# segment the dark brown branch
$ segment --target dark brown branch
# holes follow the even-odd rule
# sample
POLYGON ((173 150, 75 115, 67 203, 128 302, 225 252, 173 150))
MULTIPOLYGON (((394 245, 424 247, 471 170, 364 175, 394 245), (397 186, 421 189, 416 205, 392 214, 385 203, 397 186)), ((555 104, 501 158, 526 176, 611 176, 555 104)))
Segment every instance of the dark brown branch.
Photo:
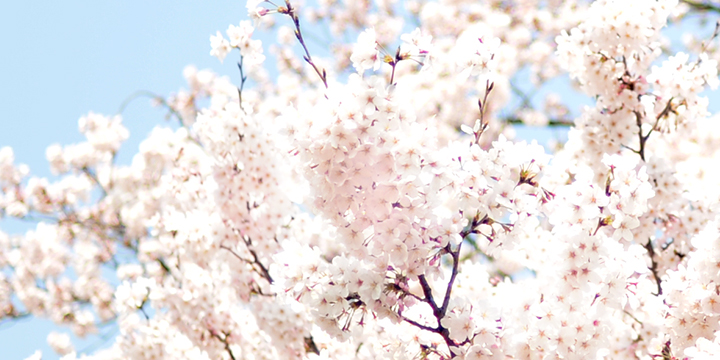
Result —
POLYGON ((462 240, 455 251, 450 251, 450 244, 448 244, 447 248, 453 259, 453 267, 451 277, 447 285, 445 295, 442 306, 440 310, 441 317, 444 317, 446 313, 448 308, 453 285, 458 273, 459 267, 459 257, 460 249, 462 244, 462 240))
POLYGON ((402 315, 400 315, 401 319, 423 330, 430 331, 430 332, 439 333, 441 329, 437 328, 433 328, 426 325, 423 325, 402 315))
MULTIPOLYGON (((446 315, 450 300, 453 285, 459 269, 459 256, 461 245, 460 243, 455 251, 451 251, 451 245, 449 244, 443 249, 453 257, 453 265, 451 277, 447 285, 441 308, 439 307, 432 293, 432 289, 424 275, 420 275, 418 278, 425 297, 424 301, 430 305, 437 322, 437 328, 432 328, 418 323, 403 317, 404 320, 423 329, 437 333, 441 335, 445 341, 452 355, 457 355, 452 351, 452 347, 459 345, 449 337, 449 330, 442 325, 441 321, 446 315)), ((462 235, 468 236, 463 230, 462 235)))
POLYGON ((241 54, 240 61, 238 62, 238 66, 241 78, 241 83, 239 88, 238 86, 239 106, 241 111, 245 112, 242 103, 242 92, 245 84, 247 80, 247 75, 244 74, 243 67, 243 57, 241 54))
POLYGON ((247 263, 251 263, 253 262, 249 260, 242 257, 234 251, 231 248, 224 245, 220 245, 219 247, 228 251, 237 258, 242 261, 247 263))
POLYGON ((488 124, 485 120, 485 116, 487 104, 487 100, 490 93, 494 87, 494 83, 487 79, 486 86, 484 96, 482 100, 478 100, 478 105, 480 113, 480 128, 475 130, 475 124, 473 128, 475 139, 475 143, 479 143, 479 139, 485 130, 488 126, 488 124))
POLYGON ((642 115, 637 111, 632 111, 635 115, 636 119, 636 124, 638 128, 639 144, 639 149, 636 151, 643 161, 645 161, 645 145, 648 138, 652 130, 652 129, 645 135, 642 134, 642 115))
POLYGON ((636 125, 638 129, 639 146, 639 150, 633 150, 626 146, 625 147, 636 153, 640 156, 643 161, 645 161, 645 154, 646 144, 649 138, 652 133, 659 125, 660 120, 665 117, 674 112, 672 102, 674 98, 670 98, 667 103, 665 107, 657 116, 655 120, 655 124, 650 128, 646 134, 642 134, 642 129, 643 115, 637 111, 632 111, 636 119, 636 125))
POLYGON ((274 281, 269 273, 268 269, 261 263, 259 259, 255 250, 248 248, 249 251, 253 257, 255 264, 257 264, 261 271, 264 278, 265 278, 271 285, 274 281))
POLYGON ((435 316, 438 317, 439 313, 437 311, 439 310, 435 302, 432 294, 432 290, 429 284, 426 279, 424 274, 418 277, 425 297, 424 301, 430 305, 433 310, 435 316))
POLYGON ((394 78, 397 64, 404 59, 401 55, 400 52, 400 47, 398 47, 395 56, 393 60, 388 54, 385 58, 388 60, 384 61, 392 66, 392 71, 391 73, 389 85, 394 85, 394 78))
POLYGON ((311 336, 307 336, 309 337, 304 337, 304 341, 305 349, 306 353, 313 353, 319 355, 320 355, 320 351, 315 343, 313 337, 311 336))
POLYGON ((231 248, 221 244, 220 248, 228 251, 232 254, 237 258, 242 261, 252 265, 257 265, 260 270, 261 274, 268 282, 272 284, 273 280, 268 271, 266 267, 260 262, 258 257, 255 251, 250 249, 248 243, 248 250, 253 257, 253 260, 246 259, 241 256, 231 249, 231 248))
POLYGON ((232 360, 236 360, 236 359, 231 349, 230 350, 230 345, 227 339, 229 335, 229 334, 223 332, 223 337, 222 337, 214 331, 213 330, 209 330, 211 335, 217 339, 224 344, 224 347, 226 351, 229 355, 232 360))
POLYGON ((655 257, 655 252, 651 240, 647 240, 649 241, 644 246, 648 253, 651 259, 651 265, 650 269, 656 282, 657 286, 657 293, 652 295, 658 296, 662 294, 661 280, 658 274, 658 263, 655 257))
POLYGON ((300 26, 299 17, 297 13, 297 9, 293 8, 289 0, 285 0, 285 8, 279 7, 277 12, 286 14, 292 18, 295 28, 295 35, 302 47, 305 53, 303 58, 315 71, 322 81, 326 89, 328 88, 326 71, 323 68, 322 72, 316 65, 313 61, 308 49, 305 43, 301 30, 300 26))

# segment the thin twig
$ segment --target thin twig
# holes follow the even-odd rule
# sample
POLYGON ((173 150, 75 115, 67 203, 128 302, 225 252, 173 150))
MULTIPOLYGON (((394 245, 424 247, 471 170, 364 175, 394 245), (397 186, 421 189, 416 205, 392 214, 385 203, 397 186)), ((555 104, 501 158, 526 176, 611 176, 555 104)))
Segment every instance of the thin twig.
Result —
POLYGON ((449 304, 453 285, 459 269, 459 256, 461 245, 460 243, 456 250, 452 251, 449 243, 444 250, 451 254, 453 261, 453 265, 451 277, 446 287, 446 290, 441 307, 439 307, 433 296, 431 288, 424 274, 418 276, 419 281, 425 297, 424 301, 430 305, 437 322, 437 328, 433 328, 422 325, 416 322, 413 323, 409 318, 404 320, 423 329, 437 333, 441 335, 445 341, 452 355, 456 355, 452 348, 458 345, 455 341, 450 338, 448 329, 443 326, 441 321, 446 315, 449 304))
POLYGON ((242 103, 242 93, 244 86, 245 82, 247 81, 247 77, 244 73, 243 68, 243 57, 241 54, 240 59, 239 63, 238 61, 238 66, 241 77, 241 83, 239 89, 238 87, 239 102, 239 106, 242 111, 245 112, 242 103))
POLYGON ((268 282, 272 284, 274 281, 269 273, 268 269, 261 263, 259 259, 255 250, 248 248, 249 253, 250 252, 253 257, 254 261, 259 267, 262 273, 262 274, 268 282))
POLYGON ((392 67, 391 75, 389 84, 394 86, 394 78, 397 64, 403 59, 400 54, 400 47, 398 47, 395 55, 394 59, 388 62, 392 67))
POLYGON ((107 195, 107 191, 103 185, 100 182, 95 173, 93 173, 87 166, 83 166, 81 170, 85 174, 99 187, 102 193, 101 199, 106 197, 107 195))
POLYGON ((224 344, 224 347, 226 351, 229 355, 232 360, 236 360, 236 359, 231 349, 230 350, 230 345, 228 341, 229 334, 223 332, 223 337, 222 337, 214 331, 213 330, 209 330, 212 336, 214 337, 224 344))
POLYGON ((4 325, 14 323, 15 321, 23 319, 32 316, 32 313, 28 312, 21 312, 23 313, 5 314, 4 313, 4 317, 0 320, 0 328, 4 325))
POLYGON ((222 245, 219 247, 226 250, 242 261, 252 265, 257 265, 259 268, 262 276, 271 284, 274 282, 272 278, 269 273, 268 269, 261 263, 255 251, 249 248, 252 243, 246 242, 247 248, 251 255, 253 256, 253 260, 246 259, 241 256, 229 247, 222 245))
POLYGON ((402 315, 400 315, 401 319, 423 330, 430 331, 430 332, 439 333, 439 328, 435 328, 425 325, 419 323, 402 315))
POLYGON ((657 293, 652 295, 658 296, 662 294, 661 280, 657 272, 658 264, 657 260, 655 258, 655 252, 651 240, 649 240, 644 247, 648 252, 651 259, 651 265, 650 269, 657 284, 657 293))
POLYGON ((681 2, 686 4, 693 8, 693 10, 700 11, 712 11, 720 13, 720 6, 711 3, 698 1, 688 0, 681 0, 681 2))
POLYGON ((623 310, 624 313, 630 317, 639 324, 642 325, 643 325, 643 322, 639 320, 634 316, 626 310, 623 310))
POLYGON ((494 86, 494 83, 487 79, 486 84, 485 93, 483 99, 478 101, 478 105, 480 113, 480 128, 473 127, 474 135, 475 139, 475 143, 479 143, 480 138, 483 133, 488 126, 488 124, 485 120, 485 116, 487 105, 487 101, 488 97, 494 86))
MULTIPOLYGON (((720 20, 719 20, 717 21, 716 22, 715 27, 712 35, 708 41, 703 41, 702 45, 701 52, 706 52, 709 44, 719 35, 720 35, 720 20)), ((701 60, 699 59, 698 58, 697 64, 699 64, 701 60)))
MULTIPOLYGON (((574 122, 572 120, 564 119, 550 119, 545 126, 552 127, 570 127, 574 126, 574 122)), ((502 122, 509 124, 519 125, 523 125, 526 123, 519 118, 515 117, 505 117, 507 118, 501 119, 501 123, 502 122)))
POLYGON ((163 97, 149 91, 144 90, 140 90, 132 94, 127 98, 123 102, 119 108, 117 114, 122 114, 127 106, 134 100, 138 98, 144 97, 148 97, 156 101, 165 108, 181 122, 181 124, 184 124, 182 116, 171 106, 167 103, 163 97))
POLYGON ((293 21, 295 28, 295 35, 302 47, 305 53, 303 58, 315 71, 322 81, 326 89, 328 88, 326 71, 323 68, 322 72, 316 65, 313 61, 305 42, 301 31, 299 17, 297 13, 297 9, 292 6, 289 0, 285 0, 286 8, 279 7, 278 10, 279 13, 283 13, 289 15, 293 21))

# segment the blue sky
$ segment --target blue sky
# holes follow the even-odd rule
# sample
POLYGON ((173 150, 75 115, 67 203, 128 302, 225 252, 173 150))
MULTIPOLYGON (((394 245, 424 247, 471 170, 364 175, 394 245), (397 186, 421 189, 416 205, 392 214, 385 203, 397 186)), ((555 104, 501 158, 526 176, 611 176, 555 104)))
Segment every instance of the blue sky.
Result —
MULTIPOLYGON (((211 68, 222 74, 239 77, 231 55, 223 66, 209 54, 209 36, 245 18, 244 1, 213 1, 211 6, 206 3, 186 1, 155 1, 90 1, 56 2, 10 2, 0 14, 0 40, 4 53, 0 60, 1 103, 4 111, 0 117, 0 146, 9 145, 14 148, 18 159, 29 164, 35 173, 47 175, 44 157, 44 148, 54 142, 70 143, 82 140, 76 128, 78 118, 90 111, 113 115, 124 99, 137 90, 148 90, 161 94, 167 94, 185 86, 181 71, 187 64, 194 64, 200 68, 211 68)), ((162 121, 163 112, 152 108, 147 100, 138 100, 130 105, 124 119, 128 127, 141 138, 156 124, 162 121)))
MULTIPOLYGON (((56 2, 46 1, 16 1, 4 3, 0 16, 0 45, 4 51, 0 61, 0 147, 10 146, 14 149, 17 162, 28 164, 33 174, 50 177, 44 149, 52 143, 71 144, 82 140, 77 128, 77 119, 91 111, 106 114, 115 114, 123 100, 136 91, 145 90, 166 95, 186 86, 181 70, 190 63, 201 69, 210 68, 239 82, 239 75, 231 54, 223 65, 210 55, 209 36, 247 17, 244 1, 215 0, 211 2, 154 0, 150 1, 125 0, 56 2)), ((45 360, 58 358, 46 344, 47 333, 56 327, 44 320, 24 320, 14 324, 0 324, 0 358, 4 360, 23 359, 38 349, 43 350, 45 360)), ((151 106, 149 100, 139 99, 130 104, 122 118, 132 134, 119 160, 127 164, 138 145, 154 126, 164 123, 164 112, 151 106)), ((9 233, 22 231, 22 225, 0 221, 0 228, 9 233)), ((77 349, 97 343, 96 339, 84 342, 77 349)))

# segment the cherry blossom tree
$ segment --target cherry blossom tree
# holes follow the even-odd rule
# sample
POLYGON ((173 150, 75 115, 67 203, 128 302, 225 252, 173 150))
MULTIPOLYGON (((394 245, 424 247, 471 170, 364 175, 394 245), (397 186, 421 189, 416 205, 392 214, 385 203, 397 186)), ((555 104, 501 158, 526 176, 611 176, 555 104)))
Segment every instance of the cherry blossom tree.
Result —
POLYGON ((12 148, 0 149, 0 215, 38 223, 24 235, 0 235, 0 322, 31 316, 48 318, 79 336, 95 334, 104 323, 117 323, 120 330, 111 347, 93 354, 76 354, 67 334, 54 333, 46 340, 65 359, 716 359, 720 354, 720 126, 709 110, 705 91, 718 86, 718 29, 706 36, 685 35, 683 45, 669 43, 663 29, 712 20, 720 8, 708 2, 668 0, 523 1, 320 1, 316 4, 252 0, 247 3, 251 18, 210 37, 211 53, 221 61, 237 59, 242 83, 190 67, 183 72, 190 88, 167 97, 151 96, 180 124, 177 128, 157 127, 141 145, 131 164, 116 164, 115 157, 128 133, 120 117, 89 113, 78 121, 84 143, 47 148, 47 158, 58 182, 30 176, 26 166, 15 163, 12 148), (538 107, 517 83, 525 80, 536 91, 564 74, 594 105, 581 108, 552 93, 538 107), (568 127, 567 140, 549 149, 516 137, 517 126, 568 127), (326 57, 311 52, 306 23, 347 41, 324 43, 326 57), (275 31, 278 42, 268 46, 253 36, 259 31, 275 31))

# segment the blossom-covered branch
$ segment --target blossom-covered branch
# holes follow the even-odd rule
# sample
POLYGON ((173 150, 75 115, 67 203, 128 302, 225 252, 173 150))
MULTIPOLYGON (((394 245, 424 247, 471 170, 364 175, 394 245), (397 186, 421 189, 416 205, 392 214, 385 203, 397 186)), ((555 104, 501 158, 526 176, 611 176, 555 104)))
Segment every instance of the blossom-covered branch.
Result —
POLYGON ((717 267, 720 250, 718 122, 711 116, 705 91, 718 85, 717 47, 709 41, 672 54, 665 46, 663 30, 669 21, 692 21, 678 0, 479 2, 344 2, 299 8, 297 3, 254 0, 247 3, 250 18, 210 37, 210 54, 222 61, 233 51, 239 51, 240 84, 189 66, 184 72, 189 87, 165 98, 144 92, 183 126, 153 130, 129 165, 117 165, 115 155, 128 135, 121 118, 90 114, 79 121, 84 142, 46 150, 56 180, 33 178, 8 147, 0 150, 0 215, 38 222, 36 228, 22 235, 0 234, 0 322, 27 316, 46 317, 82 336, 99 332, 100 324, 116 323, 120 331, 110 348, 86 355, 74 351, 68 335, 54 334, 47 341, 65 359, 245 359, 638 359, 671 358, 704 359, 720 357, 720 291, 717 267), (568 128, 567 140, 550 151, 515 136, 517 124, 568 128), (534 94, 544 93, 549 80, 565 74, 594 104, 580 108, 570 97, 547 94, 541 107, 534 104, 534 94), (327 44, 331 58, 311 57, 305 39, 323 25, 336 41, 327 44), (258 32, 269 29, 277 34, 277 74, 270 74, 258 32), (324 83, 320 89, 309 81, 303 60, 324 83), (287 26, 273 20, 287 16, 293 21, 287 26))

